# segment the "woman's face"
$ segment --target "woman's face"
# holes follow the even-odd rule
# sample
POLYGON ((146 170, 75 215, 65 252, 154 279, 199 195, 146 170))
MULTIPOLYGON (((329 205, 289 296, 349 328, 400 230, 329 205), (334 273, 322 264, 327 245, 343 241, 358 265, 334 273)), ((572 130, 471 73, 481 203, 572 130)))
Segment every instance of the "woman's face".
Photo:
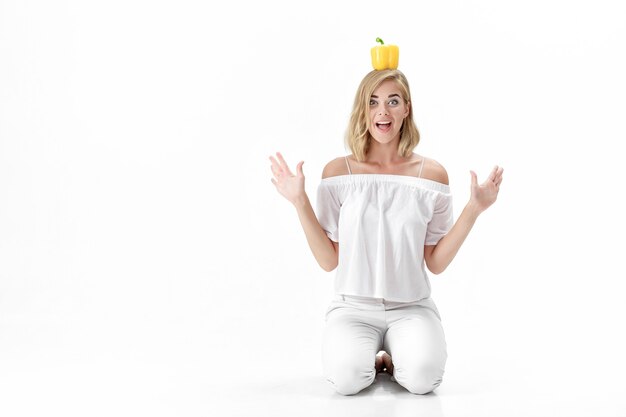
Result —
POLYGON ((404 101, 400 89, 395 80, 386 80, 379 85, 370 97, 369 108, 369 132, 376 141, 384 144, 389 143, 399 138, 399 133, 404 120, 409 115, 409 104, 404 101))

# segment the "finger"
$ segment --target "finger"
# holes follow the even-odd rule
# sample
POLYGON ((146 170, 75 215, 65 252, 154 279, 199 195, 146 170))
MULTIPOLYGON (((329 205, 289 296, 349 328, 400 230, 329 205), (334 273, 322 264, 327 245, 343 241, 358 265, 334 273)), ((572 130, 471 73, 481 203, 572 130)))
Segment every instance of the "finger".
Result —
POLYGON ((281 170, 280 164, 274 159, 271 157, 270 157, 272 161, 271 166, 272 171, 275 172, 280 172, 281 170))
POLYGON ((474 171, 470 170, 471 178, 471 185, 473 186, 477 186, 477 175, 474 171))
POLYGON ((302 177, 304 176, 302 167, 304 163, 304 161, 300 161, 302 162, 299 162, 296 168, 297 174, 298 176, 302 177))
POLYGON ((289 168, 287 163, 283 157, 280 153, 281 152, 277 152, 276 155, 277 155, 279 160, 281 163, 281 167, 284 171, 290 175, 293 175, 289 168))
POLYGON ((500 167, 496 173, 496 175, 494 179, 494 182, 498 187, 501 182, 502 182, 503 172, 503 168, 500 167))
POLYGON ((496 174, 498 170, 498 166, 496 164, 492 170, 488 178, 489 181, 493 181, 495 180, 496 174))
POLYGON ((284 175, 293 175, 287 170, 289 169, 284 169, 282 164, 270 155, 270 159, 272 162, 272 171, 275 176, 277 178, 284 175))
POLYGON ((275 169, 279 169, 280 167, 280 165, 278 161, 272 156, 269 157, 269 158, 272 164, 272 168, 275 169))

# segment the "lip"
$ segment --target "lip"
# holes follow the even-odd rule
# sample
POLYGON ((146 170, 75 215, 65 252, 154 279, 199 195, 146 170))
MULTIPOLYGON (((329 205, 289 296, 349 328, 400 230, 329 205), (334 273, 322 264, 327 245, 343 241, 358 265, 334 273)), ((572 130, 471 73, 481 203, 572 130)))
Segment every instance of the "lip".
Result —
POLYGON ((374 122, 374 127, 379 131, 383 133, 387 133, 391 130, 393 122, 390 120, 380 120, 374 122))

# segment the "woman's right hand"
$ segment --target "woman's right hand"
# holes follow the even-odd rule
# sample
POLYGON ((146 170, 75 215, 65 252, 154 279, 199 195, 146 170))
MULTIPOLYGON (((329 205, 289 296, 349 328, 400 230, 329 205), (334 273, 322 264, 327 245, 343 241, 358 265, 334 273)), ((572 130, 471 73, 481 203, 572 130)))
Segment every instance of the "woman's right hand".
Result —
POLYGON ((299 162, 296 168, 297 172, 295 176, 290 170, 286 162, 281 154, 278 151, 276 154, 277 158, 270 156, 269 158, 272 164, 271 166, 272 172, 274 176, 271 180, 280 194, 284 196, 289 201, 294 204, 305 196, 305 179, 302 168, 304 161, 299 162))

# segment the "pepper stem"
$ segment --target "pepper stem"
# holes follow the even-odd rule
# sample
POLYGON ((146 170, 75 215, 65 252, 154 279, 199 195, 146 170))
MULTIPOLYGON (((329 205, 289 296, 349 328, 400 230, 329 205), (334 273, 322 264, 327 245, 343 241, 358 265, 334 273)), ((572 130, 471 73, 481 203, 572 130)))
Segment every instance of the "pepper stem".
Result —
POLYGON ((384 45, 384 43, 382 39, 378 37, 376 38, 376 42, 378 42, 382 45, 384 45))

